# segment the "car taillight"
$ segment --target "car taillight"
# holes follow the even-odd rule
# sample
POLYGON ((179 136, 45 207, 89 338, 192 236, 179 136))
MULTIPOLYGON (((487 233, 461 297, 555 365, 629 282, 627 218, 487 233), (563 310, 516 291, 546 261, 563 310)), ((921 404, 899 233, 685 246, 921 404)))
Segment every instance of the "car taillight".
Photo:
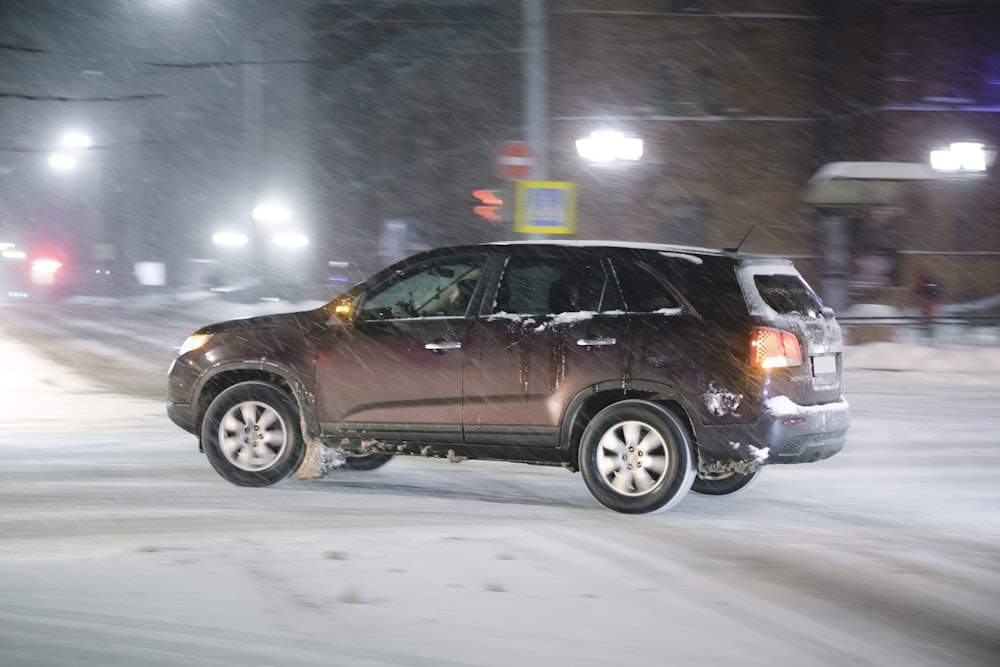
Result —
POLYGON ((776 329, 760 327, 753 330, 751 341, 751 347, 750 362, 751 366, 767 369, 800 366, 802 362, 802 357, 799 343, 797 337, 792 333, 776 329))

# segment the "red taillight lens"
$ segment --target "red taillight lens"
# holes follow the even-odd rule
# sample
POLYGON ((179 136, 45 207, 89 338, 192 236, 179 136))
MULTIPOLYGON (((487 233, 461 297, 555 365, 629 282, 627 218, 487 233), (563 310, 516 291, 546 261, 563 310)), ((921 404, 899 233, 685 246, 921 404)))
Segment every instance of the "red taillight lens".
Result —
POLYGON ((751 366, 767 369, 800 366, 802 362, 802 355, 797 337, 793 333, 771 328, 755 328, 752 335, 750 360, 751 366))

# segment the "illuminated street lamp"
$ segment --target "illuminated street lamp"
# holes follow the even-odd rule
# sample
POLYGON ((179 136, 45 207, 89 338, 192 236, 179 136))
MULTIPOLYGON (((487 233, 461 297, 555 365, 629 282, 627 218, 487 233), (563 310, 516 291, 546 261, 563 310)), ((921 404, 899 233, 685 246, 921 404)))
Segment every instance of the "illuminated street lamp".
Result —
POLYGON ((217 245, 229 247, 235 247, 247 245, 249 238, 244 234, 239 232, 227 231, 223 231, 213 234, 212 240, 217 245))
POLYGON ((257 249, 260 253, 262 274, 265 281, 279 281, 289 279, 301 271, 303 265, 301 261, 289 261, 291 252, 297 256, 309 245, 309 239, 297 229, 299 221, 290 208, 283 202, 271 199, 260 203, 252 211, 252 218, 262 226, 270 229, 255 230, 251 243, 258 244, 257 249))
POLYGON ((955 174, 972 174, 985 172, 992 164, 996 156, 996 151, 988 149, 982 142, 954 142, 948 148, 930 151, 930 163, 935 170, 946 173, 955 174))
POLYGON ((0 254, 4 259, 15 260, 23 260, 27 257, 26 252, 17 248, 11 243, 0 243, 0 254))
POLYGON ((601 210, 601 232, 608 238, 614 238, 618 235, 622 235, 626 211, 629 206, 628 195, 633 177, 631 168, 618 169, 613 167, 637 162, 643 157, 644 145, 643 138, 627 136, 622 131, 598 130, 576 141, 577 152, 583 160, 604 172, 600 176, 595 178, 594 189, 597 194, 595 198, 601 210), (608 171, 603 170, 610 167, 608 171))
POLYGON ((74 170, 78 163, 77 159, 69 153, 58 152, 50 155, 48 159, 48 163, 52 169, 58 172, 68 172, 74 170))
POLYGON ((592 131, 589 137, 581 138, 576 141, 576 147, 579 155, 584 159, 592 163, 607 164, 622 162, 638 161, 643 156, 643 139, 636 137, 628 137, 621 131, 592 131))
POLYGON ((288 222, 291 218, 291 212, 286 206, 279 202, 264 202, 253 209, 252 216, 254 220, 267 224, 278 224, 288 222))
POLYGON ((83 224, 79 226, 79 240, 89 245, 88 262, 104 263, 116 260, 119 252, 119 247, 105 228, 106 222, 103 202, 104 188, 102 172, 104 168, 95 147, 92 137, 85 132, 76 129, 65 131, 60 137, 53 152, 48 157, 48 164, 51 169, 65 176, 73 175, 74 196, 78 196, 82 203, 80 216, 83 224))
POLYGON ((90 136, 84 132, 73 130, 63 134, 59 142, 60 150, 50 155, 48 161, 50 167, 59 172, 68 172, 74 170, 79 163, 75 152, 91 148, 93 144, 90 136))
POLYGON ((67 131, 62 137, 59 144, 65 148, 74 149, 85 149, 89 148, 93 145, 90 136, 83 132, 77 131, 67 131))

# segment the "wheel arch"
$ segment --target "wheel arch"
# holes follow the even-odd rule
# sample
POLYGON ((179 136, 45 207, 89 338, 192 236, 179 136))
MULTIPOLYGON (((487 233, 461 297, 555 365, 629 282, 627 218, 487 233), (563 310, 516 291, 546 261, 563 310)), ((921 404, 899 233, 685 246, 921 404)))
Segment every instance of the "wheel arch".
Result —
MULTIPOLYGON (((197 390, 194 408, 196 433, 200 433, 209 406, 216 397, 227 388, 243 382, 257 381, 269 383, 287 393, 299 409, 301 418, 300 424, 304 432, 302 437, 311 437, 315 435, 313 404, 303 385, 294 375, 278 365, 258 361, 232 364, 217 368, 211 375, 206 377, 197 390)), ((199 436, 199 450, 203 449, 199 436)))
POLYGON ((693 409, 683 397, 678 390, 666 384, 646 381, 629 384, 624 390, 619 382, 612 387, 610 383, 593 385, 578 393, 569 404, 561 426, 560 441, 566 450, 570 469, 575 472, 580 468, 579 454, 581 437, 589 421, 605 407, 621 401, 633 399, 646 400, 661 406, 677 416, 686 429, 689 440, 693 448, 692 456, 698 458, 697 432, 693 417, 693 409))

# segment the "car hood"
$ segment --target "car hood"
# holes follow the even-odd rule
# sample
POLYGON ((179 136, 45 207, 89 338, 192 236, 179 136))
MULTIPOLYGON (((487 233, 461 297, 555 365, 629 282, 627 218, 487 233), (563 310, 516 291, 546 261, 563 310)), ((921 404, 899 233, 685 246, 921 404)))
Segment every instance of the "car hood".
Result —
POLYGON ((309 311, 273 314, 254 316, 219 322, 202 327, 195 333, 202 334, 214 334, 283 327, 300 326, 315 319, 317 311, 309 311))

